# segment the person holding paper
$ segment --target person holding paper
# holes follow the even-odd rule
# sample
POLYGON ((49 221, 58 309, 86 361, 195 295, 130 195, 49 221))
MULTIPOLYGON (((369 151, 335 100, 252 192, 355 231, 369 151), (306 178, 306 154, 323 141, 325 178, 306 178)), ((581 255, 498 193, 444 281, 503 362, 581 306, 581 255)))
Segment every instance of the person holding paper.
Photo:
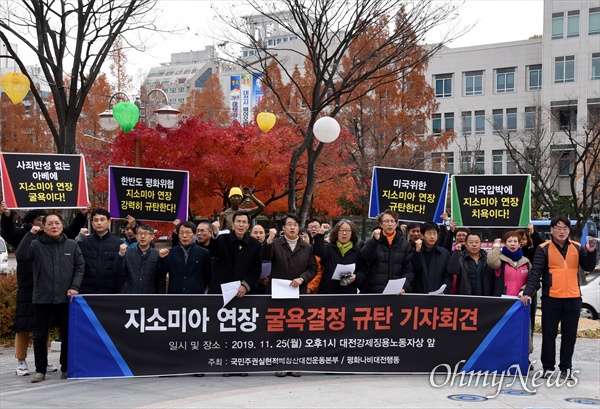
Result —
POLYGON ((427 222, 420 225, 422 238, 415 241, 415 251, 413 255, 413 267, 415 270, 414 292, 423 294, 427 294, 438 290, 445 285, 443 293, 449 294, 452 283, 452 276, 448 271, 448 265, 450 258, 450 253, 444 248, 438 245, 438 234, 439 228, 437 224, 432 222, 427 222))
POLYGON ((324 236, 326 232, 330 230, 330 224, 323 223, 315 237, 315 241, 313 248, 315 255, 321 259, 321 264, 323 267, 323 272, 318 289, 318 293, 323 294, 355 294, 359 291, 355 282, 356 278, 355 271, 360 252, 358 245, 358 238, 356 226, 352 221, 342 219, 331 230, 329 243, 324 242, 324 236))
POLYGON ((210 255, 216 258, 216 262, 213 277, 209 286, 209 294, 222 294, 221 284, 237 281, 241 282, 236 296, 242 298, 254 287, 260 276, 262 264, 261 259, 261 246, 260 242, 248 234, 250 223, 250 214, 244 210, 237 210, 232 217, 232 230, 227 234, 219 234, 220 224, 216 221, 212 223, 213 235, 210 240, 209 249, 210 255))
POLYGON ((362 293, 382 293, 390 280, 405 278, 406 280, 402 289, 399 293, 411 292, 414 279, 414 273, 412 265, 413 250, 408 241, 402 238, 402 233, 398 225, 398 214, 388 208, 378 216, 380 227, 374 230, 372 238, 368 240, 360 253, 360 262, 366 264, 365 268, 360 268, 355 272, 358 287, 362 293))

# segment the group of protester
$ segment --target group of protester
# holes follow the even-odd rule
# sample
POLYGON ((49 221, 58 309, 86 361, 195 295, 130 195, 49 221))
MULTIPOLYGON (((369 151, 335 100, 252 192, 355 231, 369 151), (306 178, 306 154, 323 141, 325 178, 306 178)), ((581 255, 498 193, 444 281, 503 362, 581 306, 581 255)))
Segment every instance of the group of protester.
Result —
MULTIPOLYGON (((400 294, 411 292, 426 294, 432 292, 480 296, 518 295, 525 304, 533 301, 542 279, 542 316, 543 338, 541 360, 546 378, 555 371, 555 343, 559 321, 561 325, 562 340, 559 368, 563 377, 569 377, 581 301, 577 269, 591 270, 595 267, 597 251, 595 240, 584 247, 569 239, 570 223, 565 217, 557 217, 551 221, 552 240, 544 243, 532 227, 505 233, 503 240, 497 239, 489 253, 481 249, 481 237, 449 220, 440 226, 432 222, 399 225, 398 214, 390 210, 383 211, 377 218, 379 225, 365 243, 359 243, 357 227, 351 220, 343 219, 332 226, 313 219, 304 230, 297 215, 287 214, 281 220, 281 234, 273 227, 268 232, 259 224, 251 228, 252 214, 238 208, 230 215, 212 223, 202 222, 197 226, 190 221, 176 222, 171 248, 155 249, 153 228, 128 216, 125 237, 121 240, 110 232, 110 214, 104 209, 93 209, 90 216, 92 233, 76 236, 86 224, 88 209, 84 210, 65 228, 61 216, 38 210, 29 211, 23 220, 24 228, 15 227, 13 213, 2 203, 1 227, 3 238, 16 247, 18 288, 15 326, 16 340, 17 375, 29 375, 26 362, 29 333, 34 330, 35 373, 31 382, 42 382, 48 371, 56 370, 47 363, 48 330, 55 323, 59 328, 62 344, 60 359, 62 378, 67 378, 68 321, 68 303, 76 294, 221 294, 221 284, 239 281, 238 295, 271 293, 271 279, 285 279, 302 294, 333 294, 382 293, 390 280, 406 278, 400 294), (355 265, 354 272, 333 278, 338 265, 355 265), (270 276, 261 278, 264 263, 270 263, 270 276)), ((300 376, 300 372, 276 372, 277 376, 300 376)))

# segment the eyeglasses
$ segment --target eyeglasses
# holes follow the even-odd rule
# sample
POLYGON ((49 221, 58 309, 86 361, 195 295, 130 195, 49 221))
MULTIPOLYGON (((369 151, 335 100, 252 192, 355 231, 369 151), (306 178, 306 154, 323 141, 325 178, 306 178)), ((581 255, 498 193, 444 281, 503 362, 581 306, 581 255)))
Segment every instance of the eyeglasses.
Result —
POLYGON ((196 233, 206 233, 210 231, 204 229, 200 229, 196 231, 198 232, 196 233))
POLYGON ((562 227, 554 226, 556 227, 552 227, 556 230, 560 232, 565 232, 569 231, 569 227, 562 227))
POLYGON ((195 234, 193 232, 189 232, 185 231, 186 232, 179 232, 178 235, 181 236, 191 236, 195 234))
POLYGON ((309 226, 311 225, 307 226, 307 229, 312 230, 320 229, 318 228, 321 226, 309 226))
POLYGON ((353 231, 350 229, 341 229, 340 228, 339 233, 344 234, 349 234, 353 231))
POLYGON ((396 220, 392 219, 384 219, 386 220, 382 220, 381 223, 388 224, 392 224, 396 223, 396 220))
POLYGON ((248 221, 244 220, 237 220, 233 223, 240 225, 247 225, 248 223, 248 221))
POLYGON ((146 237, 155 235, 153 234, 155 233, 148 232, 139 232, 138 231, 137 236, 142 237, 146 237))

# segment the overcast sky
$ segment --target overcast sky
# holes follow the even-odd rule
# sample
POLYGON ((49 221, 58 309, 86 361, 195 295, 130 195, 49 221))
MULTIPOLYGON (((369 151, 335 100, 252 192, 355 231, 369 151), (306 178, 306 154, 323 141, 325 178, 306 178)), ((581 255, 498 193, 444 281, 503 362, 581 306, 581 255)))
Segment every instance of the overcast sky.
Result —
MULTIPOLYGON (((467 34, 450 44, 450 48, 527 39, 535 34, 542 34, 543 16, 543 0, 467 0, 460 10, 459 18, 465 26, 477 23, 475 27, 467 34)), ((151 67, 170 60, 171 53, 203 49, 214 42, 210 37, 211 27, 213 27, 214 13, 210 4, 216 4, 222 9, 232 4, 238 4, 238 1, 221 0, 217 2, 200 0, 162 0, 158 2, 162 10, 159 17, 166 23, 172 23, 186 30, 184 34, 172 35, 165 39, 157 37, 151 39, 148 44, 150 48, 144 53, 128 52, 130 71, 131 75, 140 70, 146 71, 151 67)), ((435 35, 431 37, 432 42, 436 40, 435 35)))

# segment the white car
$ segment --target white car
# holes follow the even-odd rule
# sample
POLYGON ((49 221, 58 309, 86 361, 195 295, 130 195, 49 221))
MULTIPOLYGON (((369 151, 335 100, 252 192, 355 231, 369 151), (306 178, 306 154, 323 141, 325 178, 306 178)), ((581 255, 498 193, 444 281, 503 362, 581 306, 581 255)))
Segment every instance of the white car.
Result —
POLYGON ((580 318, 598 319, 600 312, 600 274, 589 274, 593 277, 586 284, 581 286, 582 302, 582 306, 580 314, 580 318))
POLYGON ((3 273, 8 273, 8 252, 6 242, 0 236, 0 272, 3 273))

